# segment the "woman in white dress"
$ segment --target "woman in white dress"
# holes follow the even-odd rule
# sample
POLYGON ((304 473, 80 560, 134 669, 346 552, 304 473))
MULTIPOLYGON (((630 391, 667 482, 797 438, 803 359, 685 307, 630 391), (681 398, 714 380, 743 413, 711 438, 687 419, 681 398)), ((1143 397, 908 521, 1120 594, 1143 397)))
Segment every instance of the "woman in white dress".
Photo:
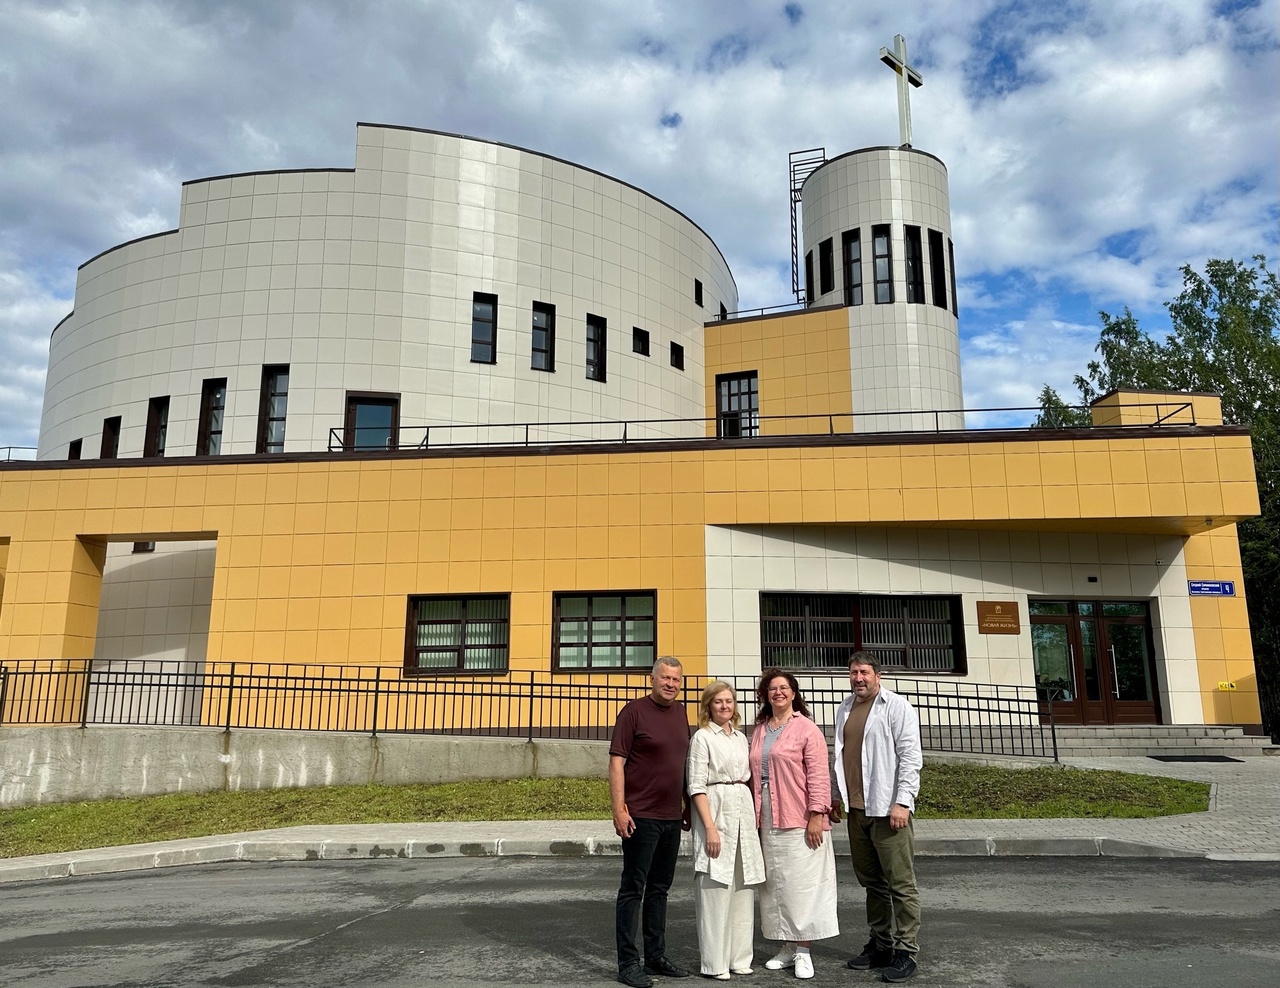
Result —
POLYGON ((703 690, 699 710, 699 729, 691 740, 687 763, 688 791, 693 804, 693 852, 695 876, 695 908, 702 975, 719 980, 729 980, 732 974, 752 974, 755 886, 765 881, 764 864, 755 824, 755 813, 749 779, 747 739, 737 728, 740 722, 733 687, 722 681, 714 681, 703 690))
POLYGON ((836 870, 828 816, 831 806, 829 761, 825 736, 811 719, 795 678, 790 672, 774 668, 764 672, 757 691, 760 707, 750 745, 750 762, 767 879, 759 900, 763 937, 784 942, 781 951, 764 965, 769 970, 793 968, 796 978, 813 978, 814 972, 809 946, 812 940, 834 937, 839 933, 836 905, 836 870))

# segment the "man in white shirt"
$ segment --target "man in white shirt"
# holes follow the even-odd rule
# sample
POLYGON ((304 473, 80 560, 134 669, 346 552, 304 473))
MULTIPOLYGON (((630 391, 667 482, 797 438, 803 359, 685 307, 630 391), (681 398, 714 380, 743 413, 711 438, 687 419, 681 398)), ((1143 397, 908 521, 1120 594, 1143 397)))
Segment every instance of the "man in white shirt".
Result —
MULTIPOLYGON (((836 712, 834 772, 844 807, 848 807, 848 831, 855 874, 866 891, 866 909, 871 938, 860 954, 847 962, 855 970, 883 969, 881 980, 895 984, 916 975, 920 908, 914 868, 914 841, 912 820, 922 764, 919 718, 908 700, 880 684, 880 659, 867 651, 854 651, 850 657, 849 672, 852 694, 844 700, 836 712)), ((838 821, 842 815, 840 806, 832 806, 832 819, 838 821)))

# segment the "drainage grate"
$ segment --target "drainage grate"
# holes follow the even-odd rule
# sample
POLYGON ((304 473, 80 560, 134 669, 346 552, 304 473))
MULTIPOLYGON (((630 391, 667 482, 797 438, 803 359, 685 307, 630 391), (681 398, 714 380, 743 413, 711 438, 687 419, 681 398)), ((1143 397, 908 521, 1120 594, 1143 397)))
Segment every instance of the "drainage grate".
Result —
POLYGON ((1163 762, 1190 762, 1195 763, 1208 762, 1212 763, 1231 762, 1242 762, 1243 759, 1217 754, 1207 754, 1203 755, 1148 755, 1151 759, 1163 762))

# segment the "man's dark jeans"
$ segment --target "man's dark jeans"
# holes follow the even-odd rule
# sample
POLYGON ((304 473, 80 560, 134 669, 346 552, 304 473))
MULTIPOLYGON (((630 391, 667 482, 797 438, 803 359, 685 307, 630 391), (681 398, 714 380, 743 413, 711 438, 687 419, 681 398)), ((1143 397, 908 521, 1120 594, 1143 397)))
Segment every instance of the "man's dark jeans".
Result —
POLYGON ((619 971, 642 962, 637 939, 642 912, 644 961, 653 962, 665 956, 665 927, 668 892, 674 878, 681 838, 681 821, 675 820, 634 819, 635 827, 632 837, 622 839, 623 869, 616 907, 616 934, 619 971))

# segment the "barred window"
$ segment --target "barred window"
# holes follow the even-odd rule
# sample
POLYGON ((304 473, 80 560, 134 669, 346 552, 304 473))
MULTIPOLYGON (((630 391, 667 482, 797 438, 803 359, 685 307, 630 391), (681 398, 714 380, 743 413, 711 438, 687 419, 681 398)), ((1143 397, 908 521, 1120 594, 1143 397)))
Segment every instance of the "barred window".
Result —
POLYGON ((409 601, 405 669, 412 673, 443 672, 502 672, 508 669, 509 648, 510 610, 509 594, 468 596, 410 596, 409 601))
POLYGON ((918 672, 962 673, 966 671, 961 600, 956 596, 764 593, 760 596, 762 665, 796 669, 845 668, 850 651, 861 649, 877 655, 885 668, 918 672))
POLYGON ((595 594, 555 593, 553 608, 553 669, 560 671, 586 670, 649 669, 656 659, 656 593, 652 591, 629 591, 621 593, 595 594))

